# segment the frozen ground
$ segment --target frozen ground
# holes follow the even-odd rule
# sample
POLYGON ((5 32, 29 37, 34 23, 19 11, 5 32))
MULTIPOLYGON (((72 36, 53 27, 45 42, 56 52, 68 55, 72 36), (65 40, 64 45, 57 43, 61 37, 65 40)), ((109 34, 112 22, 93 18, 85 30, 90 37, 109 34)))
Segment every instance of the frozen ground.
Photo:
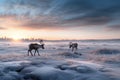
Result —
POLYGON ((45 50, 39 50, 41 55, 42 56, 27 56, 27 52, 28 46, 31 42, 5 42, 1 41, 0 44, 0 80, 120 80, 120 41, 77 41, 79 44, 79 48, 75 53, 71 51, 68 47, 69 42, 65 41, 53 42, 45 42, 45 50))

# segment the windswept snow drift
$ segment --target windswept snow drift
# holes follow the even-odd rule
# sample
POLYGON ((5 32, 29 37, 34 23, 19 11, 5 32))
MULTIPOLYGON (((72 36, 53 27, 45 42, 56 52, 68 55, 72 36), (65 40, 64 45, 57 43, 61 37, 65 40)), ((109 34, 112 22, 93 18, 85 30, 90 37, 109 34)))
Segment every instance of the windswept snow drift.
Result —
MULTIPOLYGON (((108 74, 105 73, 109 72, 107 73, 111 72, 112 74, 112 70, 103 66, 104 65, 97 64, 87 61, 81 61, 69 59, 65 59, 60 61, 61 60, 46 59, 42 60, 38 59, 41 61, 36 60, 32 62, 33 61, 21 61, 5 62, 1 62, 0 67, 0 79, 3 80, 85 80, 83 79, 88 80, 113 80, 113 77, 115 80, 119 80, 113 76, 111 76, 108 74)), ((34 57, 33 59, 35 59, 34 57)))
POLYGON ((68 48, 68 43, 70 42, 56 42, 46 43, 45 48, 45 50, 39 50, 41 56, 27 56, 28 43, 14 43, 8 42, 2 43, 1 41, 0 48, 0 80, 120 80, 119 73, 120 75, 120 57, 119 50, 120 45, 119 42, 111 42, 113 43, 105 42, 86 42, 82 41, 84 42, 78 42, 79 44, 78 50, 74 52, 70 52, 72 51, 68 48), (92 54, 90 53, 93 52, 92 54))
POLYGON ((91 53, 100 54, 107 54, 105 55, 110 54, 120 54, 120 50, 114 49, 101 49, 94 51, 91 53))
MULTIPOLYGON (((61 56, 67 58, 78 58, 83 54, 76 52, 64 52, 56 54, 57 56, 61 56)), ((53 54, 53 56, 54 56, 54 55, 53 54)))

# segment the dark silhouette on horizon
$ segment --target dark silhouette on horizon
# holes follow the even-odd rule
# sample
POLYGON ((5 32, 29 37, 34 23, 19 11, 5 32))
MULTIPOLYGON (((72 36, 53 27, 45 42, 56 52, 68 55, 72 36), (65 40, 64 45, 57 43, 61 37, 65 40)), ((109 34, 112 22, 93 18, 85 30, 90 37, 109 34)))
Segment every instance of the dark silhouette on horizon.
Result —
POLYGON ((34 57, 37 51, 38 55, 39 56, 40 56, 39 51, 38 49, 41 48, 42 49, 46 49, 44 47, 43 40, 41 44, 41 41, 40 44, 36 43, 31 43, 29 46, 28 53, 28 57, 30 52, 32 57, 33 56, 32 52, 34 49, 35 53, 34 51, 34 57))

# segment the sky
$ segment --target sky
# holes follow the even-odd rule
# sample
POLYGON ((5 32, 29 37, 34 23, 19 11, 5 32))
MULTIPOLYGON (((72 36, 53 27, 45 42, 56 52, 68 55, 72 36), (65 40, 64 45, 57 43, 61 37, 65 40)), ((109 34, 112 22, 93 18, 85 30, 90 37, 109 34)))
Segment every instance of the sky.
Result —
POLYGON ((120 38, 120 0, 0 0, 0 37, 4 37, 5 36, 11 38, 20 38, 18 39, 25 38, 29 38, 33 37, 34 38, 39 38, 51 40, 68 39, 116 39, 120 38))

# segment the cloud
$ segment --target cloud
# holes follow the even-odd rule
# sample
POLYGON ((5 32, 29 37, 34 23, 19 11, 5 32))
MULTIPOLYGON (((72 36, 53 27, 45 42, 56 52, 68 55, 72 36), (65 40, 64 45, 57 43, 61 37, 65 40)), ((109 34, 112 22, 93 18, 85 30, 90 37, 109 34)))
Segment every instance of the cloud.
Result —
POLYGON ((45 9, 49 8, 49 3, 53 0, 36 0, 32 1, 28 0, 8 0, 10 1, 6 0, 3 2, 2 3, 4 4, 0 5, 1 8, 2 6, 3 11, 0 11, 4 14, 9 14, 24 15, 28 15, 29 16, 34 15, 38 15, 43 14, 44 10, 47 10, 45 9))
POLYGON ((7 28, 0 27, 0 30, 5 30, 7 28))
POLYGON ((59 29, 61 28, 57 26, 60 26, 60 22, 57 18, 56 16, 37 16, 33 18, 24 18, 24 19, 21 25, 19 26, 29 29, 55 29, 59 28, 59 29))
POLYGON ((14 29, 21 29, 32 30, 30 29, 35 30, 40 30, 41 28, 41 30, 45 29, 43 30, 48 29, 50 30, 55 29, 53 30, 57 29, 60 30, 58 29, 63 30, 64 28, 65 27, 60 27, 60 23, 61 24, 59 20, 56 16, 42 16, 44 15, 40 16, 36 16, 31 18, 32 17, 24 16, 10 15, 1 15, 0 17, 1 25, 9 29, 11 28, 14 29))
POLYGON ((21 25, 21 20, 20 22, 18 17, 15 16, 17 15, 0 15, 0 26, 2 26, 2 29, 14 29, 16 26, 16 28, 19 27, 20 23, 21 25))
MULTIPOLYGON (((88 26, 94 26, 94 25, 98 27, 103 25, 103 26, 105 25, 111 28, 111 26, 114 24, 108 25, 108 24, 118 19, 119 21, 120 17, 120 0, 82 0, 30 0, 32 1, 28 0, 4 0, 7 2, 2 2, 3 4, 1 5, 0 6, 1 8, 0 15, 14 15, 14 18, 21 23, 16 27, 31 29, 48 29, 46 28, 53 29, 63 29, 75 27, 88 26), (6 5, 3 5, 4 3, 6 5), (21 19, 18 18, 20 17, 21 19), (22 19, 21 17, 22 15, 22 19)), ((114 28, 118 29, 119 27, 114 26, 114 28)))
POLYGON ((114 24, 116 25, 112 25, 108 26, 108 29, 111 30, 116 30, 114 31, 119 30, 120 30, 120 24, 114 24))
POLYGON ((101 1, 96 0, 96 1, 95 0, 90 0, 90 1, 86 0, 71 0, 69 1, 62 7, 57 10, 61 12, 59 12, 60 14, 58 15, 63 14, 63 20, 67 21, 65 22, 69 22, 69 21, 74 23, 74 22, 78 21, 78 24, 80 22, 90 25, 99 25, 97 26, 104 24, 102 25, 110 23, 113 20, 115 20, 114 16, 117 16, 115 15, 120 13, 119 7, 120 9, 120 3, 117 2, 120 2, 120 1, 116 0, 114 2, 110 0, 103 0, 101 1), (92 1, 94 1, 94 3, 91 4, 91 1, 92 1), (106 3, 104 3, 104 1, 106 1, 106 3), (106 6, 105 4, 106 4, 108 5, 106 6), (97 1, 99 1, 98 2, 96 2, 97 1), (103 6, 104 4, 104 8, 103 6), (100 6, 97 6, 98 5, 100 6))

